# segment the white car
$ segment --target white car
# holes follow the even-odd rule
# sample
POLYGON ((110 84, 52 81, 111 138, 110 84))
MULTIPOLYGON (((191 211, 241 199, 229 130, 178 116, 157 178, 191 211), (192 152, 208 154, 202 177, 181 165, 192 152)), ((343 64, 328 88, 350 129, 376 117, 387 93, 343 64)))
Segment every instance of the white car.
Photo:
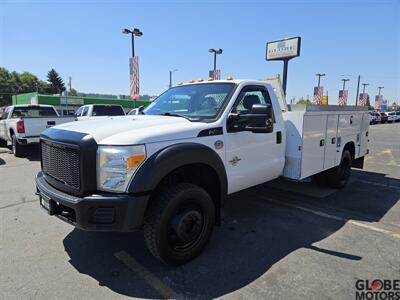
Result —
POLYGON ((111 116, 121 116, 125 115, 125 111, 121 105, 105 104, 94 104, 92 105, 86 105, 82 106, 76 111, 75 116, 78 121, 85 120, 102 117, 103 118, 111 116))
POLYGON ((284 98, 279 98, 272 85, 264 81, 246 80, 220 80, 186 84, 169 89, 143 110, 143 114, 93 120, 89 122, 76 122, 48 129, 41 135, 42 147, 41 170, 35 179, 41 205, 48 214, 56 216, 81 229, 95 231, 131 231, 143 228, 147 247, 155 257, 168 264, 181 264, 189 261, 201 253, 210 238, 214 225, 221 223, 221 209, 228 195, 277 178, 281 176, 298 180, 313 176, 332 187, 341 188, 347 184, 352 167, 362 168, 367 149, 370 115, 366 107, 299 105, 287 106, 284 98))
POLYGON ((393 111, 388 113, 388 122, 399 122, 400 120, 400 112, 393 111))
POLYGON ((397 119, 396 112, 386 112, 386 114, 388 117, 387 122, 390 123, 395 122, 397 119))

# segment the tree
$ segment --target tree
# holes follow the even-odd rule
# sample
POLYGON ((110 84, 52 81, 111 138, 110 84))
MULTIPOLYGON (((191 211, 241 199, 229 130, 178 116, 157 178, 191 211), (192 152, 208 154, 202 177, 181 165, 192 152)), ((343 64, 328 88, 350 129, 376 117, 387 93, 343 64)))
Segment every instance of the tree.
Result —
POLYGON ((52 68, 48 73, 47 76, 48 84, 49 82, 47 91, 51 94, 61 93, 61 92, 65 91, 65 87, 64 83, 62 79, 56 71, 52 68))
POLYGON ((295 104, 312 104, 312 102, 308 99, 304 99, 303 97, 295 104))
POLYGON ((7 105, 11 104, 12 95, 23 93, 26 93, 38 91, 39 93, 43 93, 46 91, 47 85, 44 81, 40 80, 34 75, 30 73, 26 72, 20 74, 14 71, 10 72, 6 69, 0 67, 0 106, 7 105))

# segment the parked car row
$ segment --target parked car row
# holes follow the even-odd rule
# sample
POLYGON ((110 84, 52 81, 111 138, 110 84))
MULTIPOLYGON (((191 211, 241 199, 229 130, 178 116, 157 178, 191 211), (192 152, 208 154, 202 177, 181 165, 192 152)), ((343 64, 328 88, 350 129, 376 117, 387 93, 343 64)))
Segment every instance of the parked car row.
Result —
POLYGON ((381 112, 374 111, 370 112, 370 124, 385 123, 400 122, 400 111, 385 112, 381 112))
POLYGON ((16 157, 23 157, 26 153, 26 146, 39 143, 40 135, 45 129, 58 125, 69 122, 93 119, 101 117, 116 116, 121 116, 126 115, 121 105, 87 105, 80 107, 74 115, 70 116, 60 116, 57 110, 52 105, 13 105, 5 108, 0 114, 0 146, 3 147, 10 145, 13 153, 16 157))

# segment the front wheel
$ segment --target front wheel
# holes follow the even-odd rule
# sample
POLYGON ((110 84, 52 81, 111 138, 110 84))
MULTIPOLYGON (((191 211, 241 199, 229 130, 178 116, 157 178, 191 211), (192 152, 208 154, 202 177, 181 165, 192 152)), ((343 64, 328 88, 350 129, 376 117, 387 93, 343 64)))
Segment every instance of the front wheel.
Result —
POLYGON ((345 150, 342 155, 341 162, 338 166, 331 169, 327 171, 327 181, 328 185, 334 188, 342 188, 346 186, 348 182, 350 176, 352 163, 352 158, 350 152, 347 150, 345 150))
POLYGON ((215 209, 213 201, 209 194, 202 188, 196 185, 187 183, 183 183, 160 191, 158 195, 152 199, 145 217, 144 233, 146 244, 151 253, 158 259, 168 264, 177 265, 185 263, 191 260, 200 254, 206 245, 212 233, 215 221, 215 209))
POLYGON ((13 135, 12 138, 12 150, 13 154, 17 157, 24 157, 25 153, 25 149, 23 145, 19 144, 17 140, 15 135, 13 135))

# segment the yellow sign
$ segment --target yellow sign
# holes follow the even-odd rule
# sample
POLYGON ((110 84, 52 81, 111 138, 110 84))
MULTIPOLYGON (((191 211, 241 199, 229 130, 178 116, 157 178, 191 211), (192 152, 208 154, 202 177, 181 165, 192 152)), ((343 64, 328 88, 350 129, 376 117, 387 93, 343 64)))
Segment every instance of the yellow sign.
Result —
POLYGON ((326 95, 322 96, 322 105, 328 105, 328 97, 329 96, 326 95))

